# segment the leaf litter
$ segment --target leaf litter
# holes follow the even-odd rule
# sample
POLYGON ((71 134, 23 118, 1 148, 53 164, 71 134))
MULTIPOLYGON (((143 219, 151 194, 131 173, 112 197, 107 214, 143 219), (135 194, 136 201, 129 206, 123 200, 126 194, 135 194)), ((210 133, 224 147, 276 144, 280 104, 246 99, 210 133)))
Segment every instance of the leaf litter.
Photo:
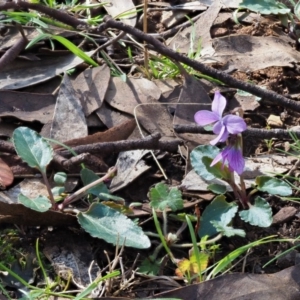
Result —
MULTIPOLYGON (((211 94, 217 89, 232 96, 227 109, 232 110, 237 102, 245 112, 244 118, 260 128, 273 127, 274 123, 266 122, 271 113, 281 119, 280 128, 288 128, 298 124, 299 112, 281 108, 255 96, 235 95, 236 89, 219 86, 214 82, 207 83, 204 79, 199 80, 182 70, 176 83, 162 79, 150 80, 136 71, 135 77, 124 78, 111 76, 112 65, 101 60, 101 66, 85 69, 81 59, 72 54, 59 55, 59 51, 52 51, 51 55, 41 55, 33 52, 32 61, 21 55, 0 72, 1 121, 16 126, 28 126, 40 131, 43 124, 49 124, 48 136, 73 147, 102 143, 110 143, 142 139, 140 135, 160 133, 162 142, 176 141, 179 137, 186 143, 179 153, 171 154, 157 149, 155 155, 165 171, 170 188, 180 187, 189 204, 197 201, 203 210, 205 201, 210 201, 214 195, 207 190, 209 183, 191 176, 192 172, 188 161, 189 153, 196 145, 207 144, 211 139, 210 134, 174 134, 174 126, 193 125, 193 114, 203 106, 210 105, 211 94), (53 94, 31 92, 30 88, 61 75, 61 84, 53 94), (87 117, 93 115, 93 126, 88 126, 87 117), (64 73, 75 67, 75 75, 68 75, 64 73), (141 128, 139 132, 136 128, 135 116, 141 128), (283 112, 287 114, 286 118, 281 117, 283 112)), ((238 25, 233 23, 233 14, 222 16, 222 4, 227 8, 237 8, 240 1, 202 1, 208 8, 195 24, 183 30, 174 38, 169 46, 188 54, 193 39, 194 51, 201 37, 202 54, 198 60, 206 64, 211 63, 221 70, 232 73, 234 78, 252 82, 266 88, 298 99, 299 92, 293 81, 299 79, 297 67, 299 53, 290 45, 294 42, 281 27, 280 35, 266 27, 274 22, 261 16, 258 23, 249 17, 244 19, 244 23, 238 25), (219 37, 215 28, 226 29, 228 35, 219 37), (274 36, 262 36, 266 33, 274 36)), ((69 154, 56 146, 57 159, 48 169, 80 172, 80 163, 91 164, 91 159, 103 161, 107 171, 108 166, 117 165, 118 172, 109 184, 110 192, 115 192, 129 203, 134 201, 147 202, 150 187, 163 180, 163 175, 149 154, 149 150, 140 149, 121 152, 116 149, 109 155, 102 153, 94 153, 82 161, 73 162, 69 154), (64 169, 63 164, 68 159, 72 169, 64 169), (64 160, 59 160, 59 155, 63 155, 64 160)), ((20 160, 12 163, 13 151, 1 147, 3 161, 0 172, 0 183, 5 191, 1 192, 1 223, 13 223, 30 226, 75 226, 77 217, 73 214, 50 210, 42 214, 17 203, 20 192, 32 199, 41 195, 48 196, 47 190, 41 180, 29 178, 18 183, 13 181, 13 175, 22 178, 20 160), (12 189, 7 187, 13 182, 12 189), (11 155, 10 160, 5 157, 11 155)), ((275 265, 268 270, 274 275, 252 274, 235 274, 222 276, 210 281, 172 291, 167 297, 187 299, 197 299, 205 293, 209 299, 220 299, 225 292, 229 299, 235 298, 236 282, 243 281, 245 296, 280 299, 284 286, 295 287, 295 293, 285 294, 286 299, 295 299, 299 296, 298 283, 291 280, 298 271, 297 266, 275 273, 281 269, 275 265), (228 289, 224 292, 220 287, 220 279, 228 289), (251 281, 251 289, 246 288, 250 277, 251 281), (281 282, 274 287, 276 279, 281 282), (216 283, 217 288, 210 289, 216 283)), ((62 232, 55 228, 53 237, 46 238, 44 251, 58 275, 67 280, 70 273, 73 284, 78 287, 86 286, 91 278, 82 280, 80 272, 87 273, 92 256, 88 257, 83 265, 82 255, 75 252, 92 253, 87 244, 98 241, 88 242, 78 235, 72 242, 67 242, 69 230, 62 232), (74 260, 73 266, 68 266, 66 262, 74 260), (54 241, 54 237, 63 240, 59 243, 54 241)), ((247 159, 245 176, 249 187, 258 174, 284 174, 293 168, 296 159, 290 156, 282 157, 268 148, 263 140, 250 141, 246 136, 245 141, 247 159)), ((276 213, 282 212, 283 216, 275 214, 273 225, 268 231, 248 229, 246 240, 251 241, 278 232, 283 236, 297 236, 298 204, 289 204, 275 197, 270 197, 269 201, 276 213)), ((103 7, 114 17, 127 12, 135 7, 133 1, 117 1, 103 7)), ((107 46, 112 60, 127 59, 122 44, 127 43, 127 37, 118 43, 107 46)), ((244 245, 245 241, 232 239, 228 244, 221 242, 224 251, 244 245)), ((134 13, 120 19, 126 24, 136 26, 138 14, 134 13)), ((1 41, 1 48, 4 52, 13 45, 8 32, 1 41)), ((179 25, 164 22, 161 12, 156 17, 162 28, 179 25)), ((258 270, 265 261, 257 251, 253 250, 254 257, 259 260, 258 270)), ((95 59, 96 55, 90 44, 84 50, 95 59)), ((125 252, 124 257, 130 261, 134 261, 134 254, 125 252)), ((23 170, 29 175, 38 173, 23 165, 23 170)), ((137 291, 133 295, 140 297, 150 296, 137 291)), ((266 246, 262 250, 269 255, 271 250, 266 246)), ((87 206, 82 202, 78 208, 86 210, 87 206)), ((149 22, 156 16, 148 12, 149 22)), ((246 270, 251 270, 252 264, 248 262, 246 270)), ((182 7, 187 13, 192 12, 190 8, 182 7)), ((280 142, 275 135, 273 145, 280 142)), ((123 70, 133 65, 129 63, 123 70)), ((279 251, 284 251, 284 244, 279 251)), ((238 15, 242 23, 242 16, 238 15)))

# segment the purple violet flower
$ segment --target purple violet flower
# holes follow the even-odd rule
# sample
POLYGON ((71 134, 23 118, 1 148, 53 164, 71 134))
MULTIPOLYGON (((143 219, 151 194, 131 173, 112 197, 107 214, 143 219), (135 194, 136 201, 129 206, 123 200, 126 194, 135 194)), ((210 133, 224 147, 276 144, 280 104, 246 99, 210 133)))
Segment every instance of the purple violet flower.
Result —
POLYGON ((215 157, 211 164, 211 166, 215 165, 217 163, 222 160, 224 166, 226 160, 227 160, 229 169, 232 173, 232 171, 236 171, 237 174, 241 175, 243 172, 245 165, 245 161, 242 154, 241 148, 237 145, 228 145, 215 157))
POLYGON ((216 91, 214 98, 212 102, 212 111, 205 110, 201 110, 196 113, 194 117, 196 123, 202 126, 213 124, 213 132, 218 135, 217 137, 210 142, 213 146, 219 142, 225 142, 230 134, 238 134, 246 130, 247 125, 241 117, 234 115, 227 115, 223 117, 222 116, 224 110, 226 105, 226 98, 221 95, 219 91, 216 91))

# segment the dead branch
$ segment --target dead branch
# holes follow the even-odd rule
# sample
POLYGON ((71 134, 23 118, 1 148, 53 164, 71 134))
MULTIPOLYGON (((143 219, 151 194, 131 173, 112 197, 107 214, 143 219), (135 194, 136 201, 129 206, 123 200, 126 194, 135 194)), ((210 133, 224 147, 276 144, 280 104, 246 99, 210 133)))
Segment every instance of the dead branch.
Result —
MULTIPOLYGON (((260 139, 269 139, 273 138, 284 139, 292 139, 290 133, 291 132, 297 136, 299 139, 300 137, 300 131, 296 131, 281 129, 272 129, 266 130, 268 129, 247 128, 247 130, 243 132, 243 136, 248 137, 250 137, 260 139)), ((196 125, 174 125, 174 131, 177 133, 192 133, 211 134, 211 132, 210 131, 206 131, 203 127, 196 125)))
POLYGON ((0 59, 0 68, 1 70, 6 66, 10 64, 20 53, 20 52, 24 50, 28 42, 28 40, 23 37, 21 37, 12 47, 8 49, 5 53, 0 59))
MULTIPOLYGON (((178 139, 174 140, 166 141, 161 141, 159 140, 161 136, 158 132, 154 134, 150 135, 145 138, 136 140, 126 140, 114 142, 110 142, 96 143, 92 144, 73 147, 73 149, 77 154, 86 153, 97 154, 102 153, 100 154, 106 155, 112 153, 118 153, 124 151, 141 149, 158 150, 166 151, 171 152, 177 152, 178 148, 178 145, 182 145, 183 141, 178 139)), ((70 151, 64 150, 59 152, 60 155, 64 156, 69 154, 70 151)))

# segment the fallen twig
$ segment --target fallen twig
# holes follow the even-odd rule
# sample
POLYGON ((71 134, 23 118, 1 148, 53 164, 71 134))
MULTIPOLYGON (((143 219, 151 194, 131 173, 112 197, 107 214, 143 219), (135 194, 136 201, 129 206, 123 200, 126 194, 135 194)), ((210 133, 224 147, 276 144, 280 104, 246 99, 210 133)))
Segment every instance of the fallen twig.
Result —
POLYGON ((91 153, 83 153, 76 156, 71 157, 68 159, 62 156, 57 153, 55 153, 53 160, 53 162, 57 164, 59 166, 68 171, 72 170, 81 164, 84 163, 89 165, 92 166, 99 171, 105 171, 109 168, 108 167, 104 161, 102 159, 90 154, 91 153))
POLYGON ((6 51, 4 55, 0 58, 0 70, 1 70, 7 65, 11 63, 25 48, 28 42, 28 41, 23 31, 21 25, 17 26, 22 35, 20 39, 10 48, 6 51))
MULTIPOLYGON (((261 139, 269 139, 273 138, 284 139, 292 139, 290 132, 294 133, 299 139, 300 137, 300 131, 296 131, 281 129, 263 129, 251 128, 247 128, 247 130, 243 132, 243 136, 247 137, 251 137, 261 139)), ((211 134, 211 131, 206 131, 203 127, 196 125, 174 125, 174 131, 177 133, 192 133, 211 134)))
MULTIPOLYGON (((159 140, 161 136, 158 132, 154 134, 150 135, 145 138, 136 140, 127 140, 112 142, 95 143, 93 144, 73 147, 73 150, 78 154, 84 153, 99 154, 99 153, 104 154, 116 153, 124 151, 141 149, 158 150, 166 151, 171 152, 176 152, 178 149, 178 145, 182 145, 183 141, 178 139, 167 141, 164 140, 162 141, 159 140)), ((69 154, 69 151, 65 150, 59 152, 62 156, 69 154)))
POLYGON ((121 22, 116 21, 109 16, 104 16, 104 23, 98 27, 98 32, 102 32, 108 28, 115 28, 125 32, 131 34, 140 39, 145 41, 150 44, 154 46, 157 52, 166 56, 174 60, 185 64, 200 72, 213 78, 217 79, 230 86, 239 89, 246 91, 252 94, 262 98, 262 100, 267 99, 272 101, 273 105, 280 105, 295 110, 300 111, 300 103, 289 99, 272 91, 265 90, 255 85, 244 82, 234 78, 226 73, 215 69, 205 65, 197 61, 191 59, 184 55, 174 51, 170 49, 164 45, 158 40, 152 36, 148 35, 137 29, 131 26, 125 24, 121 22))

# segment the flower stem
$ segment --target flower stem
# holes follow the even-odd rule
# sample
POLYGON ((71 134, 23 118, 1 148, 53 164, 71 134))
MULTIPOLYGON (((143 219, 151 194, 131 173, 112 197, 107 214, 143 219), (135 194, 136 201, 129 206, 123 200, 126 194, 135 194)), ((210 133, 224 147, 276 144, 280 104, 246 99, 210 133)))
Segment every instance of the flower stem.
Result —
POLYGON ((51 188, 46 174, 47 173, 41 172, 42 176, 48 192, 49 196, 52 206, 53 209, 55 206, 55 202, 51 188))

